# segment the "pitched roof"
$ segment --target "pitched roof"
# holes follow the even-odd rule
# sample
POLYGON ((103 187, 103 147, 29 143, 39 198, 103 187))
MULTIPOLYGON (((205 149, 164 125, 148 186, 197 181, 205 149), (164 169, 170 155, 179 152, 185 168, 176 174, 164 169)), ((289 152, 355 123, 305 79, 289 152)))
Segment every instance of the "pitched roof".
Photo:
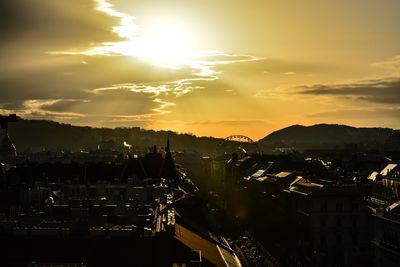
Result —
POLYGON ((280 172, 274 175, 279 178, 283 178, 287 177, 293 173, 291 172, 287 172, 284 171, 280 172))
POLYGON ((400 200, 399 200, 395 202, 388 207, 389 212, 390 211, 399 210, 400 208, 400 200))
POLYGON ((241 266, 240 262, 235 254, 225 248, 217 243, 212 242, 204 238, 198 234, 191 230, 179 224, 176 224, 175 238, 193 250, 197 250, 201 251, 201 255, 215 266, 220 266, 239 267, 241 266))
POLYGON ((373 171, 367 178, 367 179, 372 181, 376 181, 377 177, 379 173, 375 171, 373 171))
POLYGON ((395 168, 396 168, 398 164, 396 164, 390 163, 392 164, 388 164, 380 173, 381 175, 385 177, 386 176, 395 168))

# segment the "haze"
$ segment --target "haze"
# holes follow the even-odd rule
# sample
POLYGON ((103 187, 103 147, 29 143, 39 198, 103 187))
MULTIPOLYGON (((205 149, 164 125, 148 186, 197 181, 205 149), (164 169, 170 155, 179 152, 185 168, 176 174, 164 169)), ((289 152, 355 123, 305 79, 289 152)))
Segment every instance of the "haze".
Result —
POLYGON ((225 1, 184 1, 72 0, 64 1, 42 0, 0 0, 0 113, 16 113, 25 118, 49 119, 72 124, 102 127, 139 126, 150 129, 165 129, 210 136, 222 137, 239 133, 257 139, 274 130, 293 124, 337 123, 358 126, 376 126, 400 128, 400 19, 400 2, 387 0, 365 1, 360 0, 338 1, 225 1))

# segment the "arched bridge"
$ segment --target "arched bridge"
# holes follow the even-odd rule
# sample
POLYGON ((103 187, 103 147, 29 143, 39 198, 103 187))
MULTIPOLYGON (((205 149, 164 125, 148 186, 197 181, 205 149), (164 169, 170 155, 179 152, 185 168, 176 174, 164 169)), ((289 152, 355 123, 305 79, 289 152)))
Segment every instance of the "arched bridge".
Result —
POLYGON ((225 138, 225 140, 240 142, 253 143, 255 143, 253 142, 255 141, 250 138, 246 136, 242 135, 232 135, 225 138))

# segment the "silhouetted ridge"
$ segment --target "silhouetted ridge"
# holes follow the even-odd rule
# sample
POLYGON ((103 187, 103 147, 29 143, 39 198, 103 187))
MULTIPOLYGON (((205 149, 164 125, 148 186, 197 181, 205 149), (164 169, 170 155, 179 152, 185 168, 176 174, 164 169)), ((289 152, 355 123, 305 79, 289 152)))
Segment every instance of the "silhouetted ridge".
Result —
POLYGON ((387 128, 358 128, 344 125, 332 124, 318 124, 310 126, 294 125, 278 130, 259 140, 260 144, 270 147, 293 147, 302 149, 309 148, 326 148, 343 147, 343 145, 352 143, 357 144, 367 144, 371 146, 384 143, 393 135, 399 131, 387 128))
MULTIPOLYGON (((168 135, 174 141, 174 149, 181 151, 186 149, 193 150, 209 154, 215 152, 217 148, 222 150, 220 145, 223 139, 211 137, 197 137, 192 134, 182 134, 171 131, 159 130, 161 131, 148 130, 138 127, 99 128, 84 126, 77 126, 46 120, 30 120, 22 119, 17 123, 9 124, 9 134, 15 145, 18 152, 35 152, 45 150, 57 150, 78 151, 82 149, 89 150, 97 149, 100 144, 100 148, 122 149, 124 141, 132 146, 133 150, 144 150, 154 145, 158 147, 165 147, 165 141, 168 135)), ((0 132, 0 141, 3 137, 0 132)), ((237 145, 231 144, 232 148, 237 145)))
MULTIPOLYGON (((165 141, 168 136, 175 141, 173 145, 175 151, 192 150, 208 155, 221 155, 227 152, 237 151, 238 144, 220 138, 208 137, 198 137, 191 134, 181 134, 171 131, 162 131, 147 130, 137 127, 99 128, 84 126, 76 126, 45 120, 28 120, 22 119, 17 123, 9 124, 9 134, 14 143, 18 153, 31 152, 44 150, 61 149, 69 151, 78 151, 82 149, 94 150, 99 147, 122 149, 124 141, 132 145, 132 149, 144 150, 154 145, 158 147, 165 147, 165 141)), ((392 150, 394 145, 398 147, 400 131, 387 128, 357 128, 345 125, 320 124, 311 126, 293 125, 274 132, 259 140, 257 149, 265 151, 276 148, 291 147, 300 149, 317 148, 336 148, 351 143, 362 144, 369 148, 378 147, 392 150)), ((4 137, 0 136, 0 141, 4 137)))

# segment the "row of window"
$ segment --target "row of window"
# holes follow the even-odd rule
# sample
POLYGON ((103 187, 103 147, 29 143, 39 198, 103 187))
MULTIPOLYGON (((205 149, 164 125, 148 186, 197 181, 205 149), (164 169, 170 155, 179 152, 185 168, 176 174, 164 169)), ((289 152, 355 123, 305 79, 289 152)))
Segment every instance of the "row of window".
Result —
MULTIPOLYGON (((343 203, 341 202, 337 202, 335 207, 335 211, 338 212, 344 211, 343 210, 343 203)), ((321 204, 320 209, 321 212, 326 212, 328 211, 328 207, 327 202, 325 202, 321 204)), ((357 203, 352 203, 351 207, 351 211, 353 211, 355 212, 359 210, 359 204, 357 203)))
MULTIPOLYGON (((343 225, 343 221, 345 217, 343 216, 336 216, 336 221, 335 225, 338 227, 344 226, 343 225)), ((327 216, 321 216, 320 219, 320 225, 321 227, 325 227, 327 226, 327 222, 329 217, 327 216)), ((351 217, 352 226, 355 227, 358 225, 358 216, 355 216, 351 217)), ((332 219, 331 220, 332 222, 332 219)))
POLYGON ((385 230, 383 236, 383 241, 386 243, 390 244, 391 246, 399 248, 400 246, 400 236, 397 232, 389 230, 385 230))
MULTIPOLYGON (((335 239, 334 239, 336 245, 341 245, 343 242, 342 234, 338 233, 336 234, 335 235, 335 239)), ((323 232, 320 236, 320 242, 322 246, 324 246, 328 245, 327 242, 327 235, 324 233, 323 232)), ((351 240, 353 245, 358 245, 358 234, 354 232, 351 236, 351 240)), ((333 240, 329 240, 332 241, 334 241, 333 240)))

